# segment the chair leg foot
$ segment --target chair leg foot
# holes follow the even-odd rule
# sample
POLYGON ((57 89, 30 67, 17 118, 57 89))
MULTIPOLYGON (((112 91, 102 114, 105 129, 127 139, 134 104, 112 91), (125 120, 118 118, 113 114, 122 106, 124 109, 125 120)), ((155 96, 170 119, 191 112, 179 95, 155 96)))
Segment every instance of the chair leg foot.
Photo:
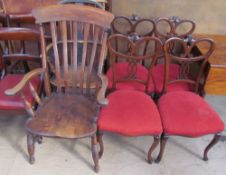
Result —
POLYGON ((218 143, 221 137, 221 135, 219 134, 215 134, 212 140, 211 141, 207 146, 204 151, 203 159, 204 161, 208 161, 208 153, 211 148, 216 144, 218 143))
POLYGON ((29 156, 29 160, 30 164, 34 164, 35 160, 34 156, 35 150, 35 137, 30 133, 28 133, 27 136, 27 145, 29 156))
POLYGON ((156 160, 154 161, 157 163, 159 163, 162 159, 164 152, 166 143, 169 137, 163 134, 161 135, 160 146, 160 151, 156 160))
POLYGON ((103 154, 104 150, 103 139, 103 133, 99 133, 98 131, 97 136, 97 140, 99 144, 100 148, 99 153, 99 158, 101 158, 103 154))
POLYGON ((95 134, 94 137, 93 135, 91 139, 92 151, 92 155, 94 163, 94 169, 97 174, 99 171, 99 158, 97 146, 97 139, 95 134))
POLYGON ((154 141, 151 146, 148 152, 148 156, 147 159, 148 159, 148 163, 150 163, 150 165, 153 161, 152 157, 152 153, 154 150, 158 145, 160 141, 160 137, 159 136, 155 136, 154 139, 154 141))

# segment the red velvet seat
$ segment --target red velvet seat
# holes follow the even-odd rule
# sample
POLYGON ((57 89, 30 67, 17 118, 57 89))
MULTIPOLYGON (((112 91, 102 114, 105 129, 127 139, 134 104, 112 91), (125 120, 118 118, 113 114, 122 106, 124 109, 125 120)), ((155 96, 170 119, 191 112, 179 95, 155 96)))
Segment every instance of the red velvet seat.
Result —
MULTIPOLYGON (((11 74, 7 74, 1 81, 0 79, 0 109, 3 110, 25 110, 24 103, 22 99, 21 98, 20 94, 18 94, 14 96, 9 96, 5 95, 5 90, 9 89, 13 87, 22 79, 24 75, 11 74)), ((24 88, 23 93, 27 101, 32 104, 33 100, 34 100, 28 85, 24 88)), ((40 79, 39 77, 35 77, 31 82, 34 88, 38 91, 38 89, 40 86, 40 79)))
MULTIPOLYGON (((163 90, 164 80, 164 64, 157 64, 153 69, 152 76, 155 88, 155 92, 158 94, 161 94, 163 90)), ((189 84, 185 82, 178 82, 180 83, 170 84, 169 84, 167 88, 167 92, 178 91, 190 91, 192 90, 192 86, 189 84)), ((180 66, 177 64, 170 64, 169 67, 169 79, 171 80, 175 80, 180 74, 180 66)))
MULTIPOLYGON (((145 89, 145 85, 138 82, 132 81, 126 81, 124 82, 120 82, 116 84, 116 89, 125 89, 143 91, 144 93, 145 89)), ((115 75, 116 81, 123 78, 127 76, 129 67, 128 64, 129 63, 123 62, 121 63, 119 63, 115 64, 115 75)), ((148 76, 148 69, 143 66, 139 64, 137 64, 136 78, 141 80, 146 81, 146 80, 148 76)), ((107 73, 108 81, 109 79, 108 89, 112 89, 113 83, 113 77, 112 68, 110 68, 107 73)), ((150 79, 149 83, 149 87, 148 92, 150 93, 154 92, 154 85, 152 79, 150 79)))
POLYGON ((108 96, 109 104, 101 110, 99 117, 98 124, 99 130, 113 132, 128 136, 151 135, 160 135, 162 132, 162 127, 159 113, 157 108, 155 104, 148 95, 144 94, 145 93, 129 90, 119 90, 112 93, 108 96))
POLYGON ((161 116, 164 132, 167 135, 179 135, 189 137, 198 137, 203 135, 219 133, 224 130, 224 124, 217 113, 212 109, 204 99, 197 95, 191 92, 181 92, 171 92, 164 95, 159 99, 158 103, 159 111, 161 116))

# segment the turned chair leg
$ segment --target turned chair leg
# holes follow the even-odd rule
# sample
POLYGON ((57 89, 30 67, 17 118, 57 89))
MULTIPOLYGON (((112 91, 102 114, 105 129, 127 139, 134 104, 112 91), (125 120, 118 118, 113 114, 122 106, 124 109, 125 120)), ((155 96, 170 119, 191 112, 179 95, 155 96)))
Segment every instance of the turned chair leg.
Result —
POLYGON ((156 160, 154 161, 157 163, 159 163, 162 159, 164 152, 166 143, 169 137, 163 134, 161 135, 160 146, 160 151, 158 156, 156 160))
POLYGON ((158 145, 160 141, 160 137, 158 136, 154 136, 154 141, 151 146, 148 152, 148 158, 147 156, 148 162, 149 163, 151 164, 153 161, 152 157, 152 153, 154 150, 158 145))
POLYGON ((97 144, 97 138, 95 134, 94 137, 93 135, 91 139, 92 151, 92 155, 95 167, 94 165, 94 168, 96 173, 100 172, 99 171, 99 158, 97 144))
POLYGON ((27 135, 27 147, 29 155, 29 160, 30 164, 34 164, 35 160, 34 156, 35 148, 35 136, 33 134, 29 133, 27 135))
POLYGON ((97 140, 99 144, 100 148, 99 153, 99 158, 101 158, 103 154, 104 150, 103 139, 103 133, 100 133, 98 130, 97 135, 97 140))
POLYGON ((207 155, 209 151, 212 147, 218 143, 221 137, 221 135, 219 134, 215 134, 213 138, 209 144, 207 146, 204 151, 203 160, 206 161, 208 160, 208 155, 207 155))

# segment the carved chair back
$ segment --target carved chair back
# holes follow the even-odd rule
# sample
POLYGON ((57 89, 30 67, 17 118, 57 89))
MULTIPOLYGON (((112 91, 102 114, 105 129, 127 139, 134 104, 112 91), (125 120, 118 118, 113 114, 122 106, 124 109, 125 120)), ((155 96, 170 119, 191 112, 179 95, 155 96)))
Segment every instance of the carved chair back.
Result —
POLYGON ((139 37, 150 36, 153 34, 154 34, 155 28, 155 24, 154 20, 146 18, 141 18, 135 15, 130 16, 132 17, 119 16, 115 17, 111 25, 112 27, 113 33, 118 34, 129 35, 137 34, 139 37))
POLYGON ((145 91, 148 92, 150 78, 151 78, 152 67, 153 67, 162 49, 162 45, 161 41, 157 38, 153 36, 150 36, 144 37, 134 41, 129 37, 124 35, 118 34, 114 34, 109 37, 108 42, 108 47, 110 54, 110 58, 112 67, 113 75, 113 89, 117 88, 116 87, 116 84, 120 82, 131 81, 137 82, 141 83, 145 85, 145 91), (116 71, 115 66, 118 59, 119 61, 128 63, 127 71, 122 71, 126 74, 121 77, 116 77, 116 71), (148 68, 148 74, 146 78, 146 79, 141 78, 139 74, 137 74, 137 68, 141 63, 146 63, 146 64, 148 68), (114 44, 116 40, 121 42, 121 40, 127 44, 126 52, 121 52, 116 49, 114 44), (153 48, 151 49, 147 49, 148 47, 153 48))
POLYGON ((177 37, 173 37, 171 38, 165 42, 164 47, 164 52, 165 56, 164 60, 165 64, 165 75, 163 92, 167 92, 167 87, 169 84, 178 83, 186 83, 190 84, 192 88, 191 90, 197 93, 200 93, 201 88, 203 88, 203 83, 205 83, 205 77, 204 72, 206 68, 208 61, 208 59, 213 52, 215 47, 215 43, 210 39, 205 38, 197 39, 190 38, 186 39, 182 39, 177 37), (178 64, 179 66, 179 73, 177 78, 173 80, 169 80, 170 68, 170 64, 174 63, 172 64, 178 64), (194 55, 194 50, 198 48, 199 47, 203 47, 204 44, 207 49, 206 52, 199 55, 194 55), (177 49, 173 48, 178 46, 178 44, 181 49, 180 52, 174 51, 177 49))
POLYGON ((110 27, 110 23, 113 19, 113 15, 103 10, 87 6, 67 4, 68 5, 59 5, 51 6, 51 8, 46 7, 34 10, 32 12, 36 19, 36 23, 40 25, 43 62, 43 68, 47 70, 49 68, 52 75, 46 71, 45 78, 45 89, 48 96, 51 94, 50 84, 55 85, 57 93, 77 92, 88 96, 93 89, 98 89, 101 85, 98 76, 102 71, 103 64, 106 54, 107 46, 106 44, 108 35, 107 31, 110 27), (46 25, 48 25, 52 39, 51 43, 47 45, 45 36, 46 30, 46 25))
POLYGON ((190 35, 194 32, 196 26, 194 22, 191 20, 183 19, 173 16, 174 17, 166 18, 161 18, 157 19, 155 23, 156 27, 155 31, 155 35, 160 38, 164 42, 171 37, 174 37, 185 38, 190 35))
MULTIPOLYGON (((2 75, 3 76, 6 72, 7 71, 11 73, 15 66, 18 66, 17 62, 29 61, 36 62, 40 64, 41 63, 40 50, 40 35, 39 31, 33 29, 23 28, 14 28, 8 27, 10 28, 1 28, 0 31, 0 38, 2 42, 2 46, 3 44, 6 45, 0 48, 3 68, 2 75), (17 43, 16 47, 13 49, 10 48, 7 43, 11 41, 17 43), (33 47, 32 52, 29 52, 30 49, 26 47, 30 45, 31 44, 36 47, 33 47), (25 43, 29 43, 26 46, 25 45, 25 43)), ((30 70, 28 69, 27 64, 23 64, 19 66, 26 66, 22 69, 18 69, 23 72, 18 72, 20 73, 24 73, 28 71, 30 70)))

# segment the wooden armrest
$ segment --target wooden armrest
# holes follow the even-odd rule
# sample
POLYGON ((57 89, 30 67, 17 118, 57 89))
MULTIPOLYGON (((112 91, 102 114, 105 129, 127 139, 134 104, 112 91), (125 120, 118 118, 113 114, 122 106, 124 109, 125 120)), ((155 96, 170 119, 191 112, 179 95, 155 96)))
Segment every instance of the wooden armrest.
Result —
POLYGON ((104 75, 102 74, 97 75, 99 76, 102 82, 102 84, 101 88, 98 92, 97 95, 97 99, 98 103, 105 106, 106 104, 107 106, 109 102, 107 98, 105 98, 105 96, 108 84, 108 78, 104 75))
POLYGON ((5 90, 5 94, 11 96, 16 94, 21 91, 24 87, 32 78, 45 72, 45 70, 41 68, 36 68, 38 69, 35 69, 31 71, 24 75, 23 79, 14 87, 10 89, 5 90))

